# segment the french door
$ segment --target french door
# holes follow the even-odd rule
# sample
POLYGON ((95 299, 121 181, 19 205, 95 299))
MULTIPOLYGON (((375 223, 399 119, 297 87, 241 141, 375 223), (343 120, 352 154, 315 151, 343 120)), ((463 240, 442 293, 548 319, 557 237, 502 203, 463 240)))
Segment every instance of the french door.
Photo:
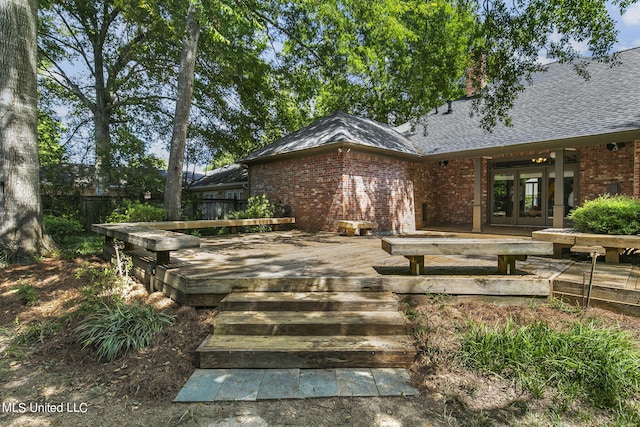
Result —
MULTIPOLYGON (((489 224, 497 224, 547 226, 553 225, 553 212, 556 180, 553 166, 542 166, 538 167, 524 167, 493 169, 490 174, 489 191, 489 224)), ((574 199, 573 189, 576 170, 573 166, 564 170, 563 182, 564 188, 564 205, 572 208, 574 199)))

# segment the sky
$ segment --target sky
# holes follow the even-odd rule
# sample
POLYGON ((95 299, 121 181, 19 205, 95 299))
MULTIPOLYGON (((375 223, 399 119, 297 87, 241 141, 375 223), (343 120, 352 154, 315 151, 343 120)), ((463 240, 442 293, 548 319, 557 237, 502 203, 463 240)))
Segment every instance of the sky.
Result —
POLYGON ((618 51, 625 50, 627 49, 640 46, 640 3, 637 3, 628 8, 628 9, 622 17, 614 8, 610 8, 611 14, 618 23, 617 27, 619 31, 618 42, 613 50, 618 51))

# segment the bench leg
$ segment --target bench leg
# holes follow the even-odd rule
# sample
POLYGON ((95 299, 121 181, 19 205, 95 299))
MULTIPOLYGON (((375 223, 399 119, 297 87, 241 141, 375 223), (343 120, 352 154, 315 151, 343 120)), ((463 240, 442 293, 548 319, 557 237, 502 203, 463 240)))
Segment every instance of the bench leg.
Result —
POLYGON ((355 229, 351 228, 346 228, 346 227, 342 229, 340 234, 343 234, 349 237, 353 237, 355 234, 355 229))
POLYGON ((498 255, 498 272, 501 274, 514 274, 516 270, 515 260, 523 261, 527 259, 527 255, 498 255))
POLYGON ((619 248, 606 247, 605 250, 606 251, 605 258, 605 262, 608 264, 619 264, 620 262, 620 255, 619 248))
POLYGON ((170 252, 168 251, 160 251, 156 252, 156 264, 159 265, 166 265, 170 263, 170 252))
POLYGON ((553 258, 563 258, 563 254, 565 249, 570 249, 572 245, 569 244, 553 243, 553 258))
POLYGON ((406 256, 407 259, 409 259, 410 265, 410 271, 412 275, 420 275, 425 273, 424 258, 424 256, 406 256))

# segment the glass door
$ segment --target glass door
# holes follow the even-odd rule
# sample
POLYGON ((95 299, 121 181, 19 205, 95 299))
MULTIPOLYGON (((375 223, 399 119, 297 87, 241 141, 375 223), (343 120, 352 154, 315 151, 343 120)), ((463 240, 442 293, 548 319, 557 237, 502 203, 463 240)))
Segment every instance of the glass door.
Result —
POLYGON ((523 171, 518 174, 519 183, 518 190, 519 201, 518 216, 517 224, 544 225, 544 218, 543 214, 546 210, 546 200, 543 195, 544 185, 544 170, 537 170, 533 171, 523 171))
POLYGON ((515 203, 516 198, 515 189, 515 173, 511 172, 502 172, 500 173, 494 173, 492 180, 493 184, 491 198, 491 217, 490 222, 498 224, 513 224, 515 217, 515 203))

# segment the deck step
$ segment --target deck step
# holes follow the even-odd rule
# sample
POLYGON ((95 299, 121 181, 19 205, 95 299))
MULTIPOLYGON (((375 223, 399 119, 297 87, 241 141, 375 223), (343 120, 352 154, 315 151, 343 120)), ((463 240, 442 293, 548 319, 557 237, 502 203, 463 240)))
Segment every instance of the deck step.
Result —
POLYGON ((390 292, 234 292, 227 295, 221 302, 220 308, 225 311, 336 311, 340 310, 351 311, 382 311, 398 309, 398 299, 390 292))
POLYGON ((197 349, 200 368, 237 368, 241 369, 254 368, 266 369, 287 367, 292 368, 363 367, 408 367, 413 363, 416 353, 412 341, 407 335, 387 336, 258 336, 211 335, 197 349))
POLYGON ((320 336, 343 335, 358 335, 365 336, 407 334, 407 322, 399 311, 301 311, 223 311, 214 318, 213 325, 213 335, 220 335, 313 335, 320 336))

